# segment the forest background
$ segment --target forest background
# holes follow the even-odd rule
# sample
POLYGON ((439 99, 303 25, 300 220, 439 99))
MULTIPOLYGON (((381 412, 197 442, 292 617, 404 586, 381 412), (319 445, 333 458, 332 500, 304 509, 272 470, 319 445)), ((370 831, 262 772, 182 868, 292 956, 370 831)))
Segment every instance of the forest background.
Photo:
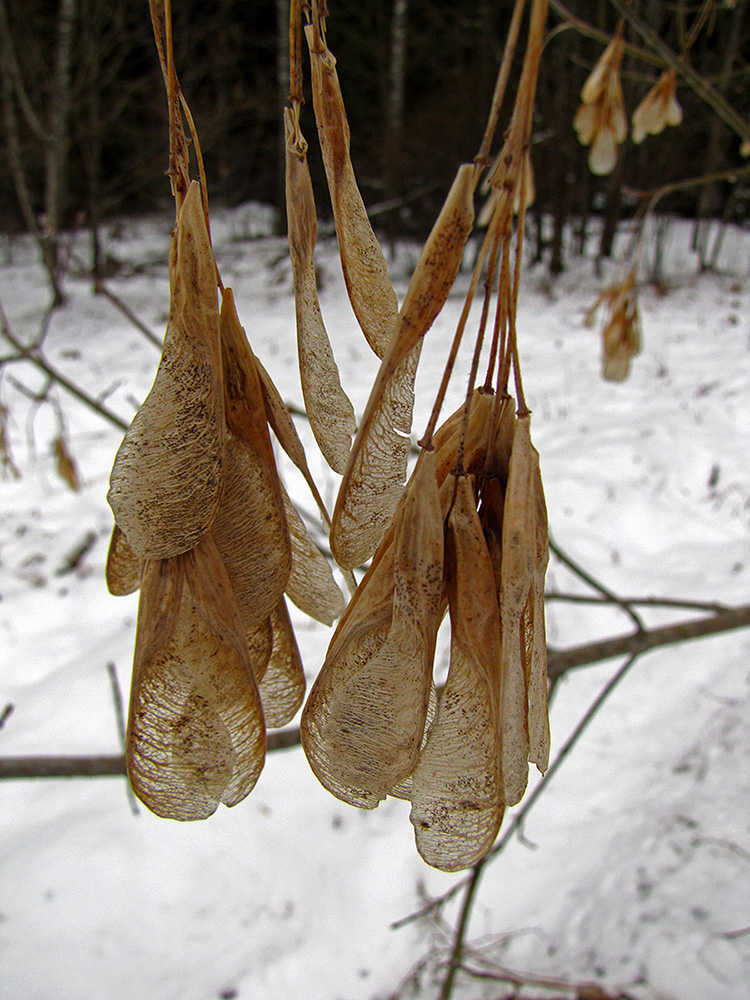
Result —
MULTIPOLYGON (((116 262, 101 260, 97 225, 119 214, 146 212, 165 207, 169 188, 165 185, 167 112, 146 6, 121 0, 0 0, 0 55, 4 141, 0 156, 0 230, 58 231, 84 226, 93 233, 92 269, 101 275, 116 262)), ((740 120, 750 111, 750 25, 745 2, 704 3, 640 1, 630 5, 622 77, 626 108, 632 111, 666 64, 643 40, 648 31, 699 76, 696 90, 678 73, 678 95, 684 122, 639 146, 625 142, 612 176, 592 177, 572 126, 583 83, 616 28, 621 3, 572 1, 565 7, 552 0, 549 27, 558 29, 542 58, 534 122, 535 214, 553 220, 549 235, 530 225, 538 259, 545 257, 553 274, 565 267, 562 235, 569 220, 576 219, 573 252, 584 251, 591 213, 603 214, 598 253, 608 257, 618 221, 638 206, 637 193, 700 175, 718 175, 738 166, 741 137, 701 89, 702 80, 740 120)), ((338 59, 352 136, 352 157, 363 195, 377 227, 390 235, 426 235, 459 163, 479 146, 512 7, 510 0, 451 3, 442 0, 337 0, 329 26, 329 42, 338 59)), ((277 207, 279 232, 284 230, 282 113, 288 95, 287 0, 180 0, 173 13, 178 72, 200 135, 213 205, 257 200, 277 207)), ((662 200, 660 210, 700 219, 712 216, 745 223, 748 211, 748 176, 677 189, 662 200)), ((329 210, 319 158, 310 157, 319 209, 329 210)), ((306 135, 314 135, 310 95, 302 117, 306 135)))

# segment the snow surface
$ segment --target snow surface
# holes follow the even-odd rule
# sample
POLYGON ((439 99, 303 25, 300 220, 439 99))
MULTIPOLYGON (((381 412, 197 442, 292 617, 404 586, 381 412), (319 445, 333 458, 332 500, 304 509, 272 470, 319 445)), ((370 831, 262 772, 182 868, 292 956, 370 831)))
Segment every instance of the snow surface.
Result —
MULTIPOLYGON (((436 963, 445 957, 456 899, 436 918, 390 927, 458 880, 426 867, 415 851, 407 804, 391 799, 374 812, 360 812, 336 801, 316 783, 300 748, 271 753, 257 787, 243 803, 202 823, 180 824, 132 810, 122 778, 0 782, 0 995, 5 1000, 372 1000, 393 995, 435 997, 436 963)), ((485 870, 468 933, 475 959, 538 976, 595 981, 610 992, 664 1000, 747 1000, 750 995, 750 634, 745 630, 655 651, 640 659, 595 719, 505 851, 485 870)), ((716 274, 697 275, 686 223, 666 227, 666 293, 644 283, 640 297, 645 344, 625 384, 604 383, 599 376, 599 334, 581 321, 611 273, 579 259, 554 283, 540 267, 525 272, 518 325, 534 440, 540 451, 553 537, 560 547, 617 593, 741 604, 750 599, 750 233, 728 233, 716 274)), ((6 365, 0 393, 9 413, 8 442, 21 479, 6 473, 0 488, 0 704, 15 706, 0 732, 0 755, 118 753, 120 745, 107 664, 115 664, 126 698, 138 597, 111 598, 103 574, 112 519, 104 495, 120 432, 57 387, 50 390, 51 405, 28 398, 49 388, 45 376, 26 362, 6 365), (84 485, 75 493, 58 477, 51 451, 61 415, 84 485), (65 570, 66 559, 91 532, 95 541, 74 573, 65 570)), ((213 217, 216 252, 225 285, 232 285, 250 341, 288 400, 299 405, 290 270, 283 239, 268 236, 269 212, 249 205, 213 217)), ((66 305, 52 316, 44 347, 49 362, 127 421, 150 387, 159 353, 105 298, 93 296, 74 255, 66 305)), ((125 220, 105 233, 107 251, 122 264, 108 286, 161 336, 168 306, 166 263, 169 219, 125 220)), ((331 238, 320 244, 321 302, 345 386, 361 413, 377 363, 354 326, 331 238)), ((11 328, 28 342, 36 336, 48 295, 34 248, 27 240, 1 238, 0 298, 11 328)), ((613 608, 551 601, 548 608, 549 643, 560 648, 632 630, 630 619, 613 608)), ((559 685, 552 708, 553 756, 620 662, 612 661, 572 672, 559 685)), ((425 424, 469 277, 465 272, 428 339, 418 383, 415 433, 425 424)), ((322 662, 330 631, 294 612, 295 626, 310 679, 322 662)), ((482 1000, 509 995, 502 983, 459 977, 455 997, 482 1000)), ((419 248, 399 245, 391 269, 401 295, 419 248)), ((587 588, 553 558, 548 587, 585 594, 587 588)), ((330 504, 337 482, 310 445, 309 461, 330 504)), ((643 609, 649 626, 695 617, 697 611, 643 609)), ((292 491, 306 512, 315 509, 293 470, 281 462, 292 491)), ((444 412, 462 396, 465 357, 444 412)), ((531 986, 518 996, 553 995, 531 986)), ((70 248, 85 259, 82 236, 70 248)))

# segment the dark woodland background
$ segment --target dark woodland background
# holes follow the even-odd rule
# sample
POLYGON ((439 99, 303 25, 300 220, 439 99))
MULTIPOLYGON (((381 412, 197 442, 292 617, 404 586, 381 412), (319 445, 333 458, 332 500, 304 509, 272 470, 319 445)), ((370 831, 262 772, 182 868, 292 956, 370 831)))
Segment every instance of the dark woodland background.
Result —
MULTIPOLYGON (((116 214, 150 211, 168 206, 166 104, 146 0, 0 0, 0 40, 4 140, 0 154, 0 229, 8 233, 29 228, 30 212, 54 229, 96 225, 116 214), (67 31, 69 59, 60 67, 60 40, 67 31), (26 206, 18 181, 19 167, 26 179, 26 206), (24 108, 21 89, 32 107, 24 108)), ((513 0, 329 0, 328 42, 335 55, 352 131, 352 154, 363 195, 379 227, 390 235, 423 235, 429 228, 459 163, 472 158, 480 145, 513 0), (394 58, 401 36, 406 49, 402 75, 394 58)), ((177 71, 195 119, 205 159, 212 203, 232 205, 252 198, 276 205, 283 230, 281 110, 287 97, 287 0, 172 0, 177 71)), ((603 50, 604 42, 570 29, 555 34, 542 58, 534 125, 535 210, 556 222, 542 246, 554 271, 565 266, 559 234, 565 221, 575 217, 582 239, 591 213, 603 214, 609 230, 638 204, 630 189, 651 189, 671 181, 743 166, 739 137, 678 78, 678 98, 684 111, 684 123, 636 146, 626 141, 611 177, 592 177, 572 126, 582 84, 603 50)), ((747 1, 715 3, 686 59, 745 118, 750 112, 750 20, 747 1)), ((661 210, 692 217, 711 216, 747 223, 749 186, 747 178, 677 191, 662 201, 661 210)), ((704 3, 634 1, 638 15, 678 54, 704 3)), ((631 113, 663 68, 625 54, 622 76, 627 113, 631 113)), ((568 9, 592 27, 612 34, 619 16, 606 0, 569 0, 568 9)), ((321 216, 329 211, 309 99, 303 117, 321 216)), ((549 29, 563 23, 558 11, 550 7, 549 29)), ((629 27, 625 39, 644 48, 629 27)))

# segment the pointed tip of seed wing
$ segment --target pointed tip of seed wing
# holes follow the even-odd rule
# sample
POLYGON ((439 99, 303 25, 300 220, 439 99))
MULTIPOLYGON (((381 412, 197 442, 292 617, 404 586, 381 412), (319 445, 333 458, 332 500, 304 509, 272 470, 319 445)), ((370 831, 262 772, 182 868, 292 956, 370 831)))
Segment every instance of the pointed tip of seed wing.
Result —
POLYGON ((110 593, 116 596, 123 596, 135 592, 140 586, 143 562, 131 549, 124 534, 119 527, 115 524, 112 532, 105 571, 107 586, 110 593))

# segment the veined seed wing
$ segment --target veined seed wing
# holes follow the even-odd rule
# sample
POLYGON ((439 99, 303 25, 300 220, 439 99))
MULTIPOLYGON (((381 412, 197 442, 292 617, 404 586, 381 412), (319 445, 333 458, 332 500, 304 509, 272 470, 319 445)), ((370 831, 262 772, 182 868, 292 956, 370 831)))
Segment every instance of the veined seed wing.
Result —
POLYGON ((225 444, 225 459, 224 490, 211 533, 223 560, 233 589, 244 630, 256 627, 266 620, 278 603, 288 582, 291 566, 291 547, 280 484, 274 468, 269 467, 258 450, 242 440, 229 435, 225 444))
POLYGON ((201 819, 213 814, 220 801, 231 807, 245 797, 254 786, 265 758, 265 728, 261 704, 228 579, 209 535, 188 554, 171 560, 149 560, 145 567, 141 592, 127 739, 128 772, 135 793, 155 814, 181 820, 201 819))
POLYGON ((123 596, 134 592, 140 587, 143 565, 143 561, 132 551, 122 530, 115 524, 112 532, 105 571, 108 590, 115 596, 123 596))
POLYGON ((497 834, 504 809, 500 765, 499 677, 497 669, 500 653, 499 615, 490 560, 477 512, 470 477, 461 477, 450 517, 446 553, 448 591, 452 630, 451 659, 447 681, 439 700, 437 712, 412 779, 412 819, 418 851, 428 864, 450 872, 472 865, 487 853, 497 834))
POLYGON ((287 595, 298 608, 311 617, 329 626, 343 612, 346 601, 335 581, 328 561, 312 540, 302 519, 287 493, 284 489, 283 494, 291 545, 291 571, 285 589, 287 595))
POLYGON ((272 728, 283 726, 290 722, 302 704, 306 685, 304 671, 298 647, 286 604, 282 596, 270 619, 273 637, 273 648, 267 669, 258 686, 267 727, 272 728))
POLYGON ((374 551, 394 513, 405 482, 414 397, 414 383, 422 340, 443 306, 457 275, 466 241, 473 225, 473 198, 474 166, 462 165, 424 248, 403 302, 388 349, 383 359, 350 454, 332 518, 331 547, 337 562, 346 568, 361 565, 374 551))
POLYGON ((221 469, 224 428, 216 270, 206 226, 199 184, 192 183, 186 195, 178 218, 171 255, 171 305, 163 352, 152 389, 136 415, 118 450, 111 476, 108 500, 132 550, 141 558, 160 559, 173 557, 192 548, 209 528, 215 514, 221 491, 221 469))
POLYGON ((307 413, 313 433, 326 460, 335 472, 344 473, 356 424, 353 407, 341 386, 338 370, 323 320, 318 299, 313 252, 317 234, 317 222, 313 191, 306 156, 306 144, 295 123, 293 111, 286 109, 284 117, 286 133, 286 201, 289 245, 293 271, 300 375, 307 413))
POLYGON ((329 188, 345 282, 354 313, 369 344, 378 357, 383 358, 393 329, 398 310, 397 298, 389 279, 385 258, 371 225, 355 177, 349 151, 350 133, 336 68, 336 60, 322 40, 316 45, 313 26, 307 26, 306 35, 310 51, 313 103, 324 165, 329 188))

